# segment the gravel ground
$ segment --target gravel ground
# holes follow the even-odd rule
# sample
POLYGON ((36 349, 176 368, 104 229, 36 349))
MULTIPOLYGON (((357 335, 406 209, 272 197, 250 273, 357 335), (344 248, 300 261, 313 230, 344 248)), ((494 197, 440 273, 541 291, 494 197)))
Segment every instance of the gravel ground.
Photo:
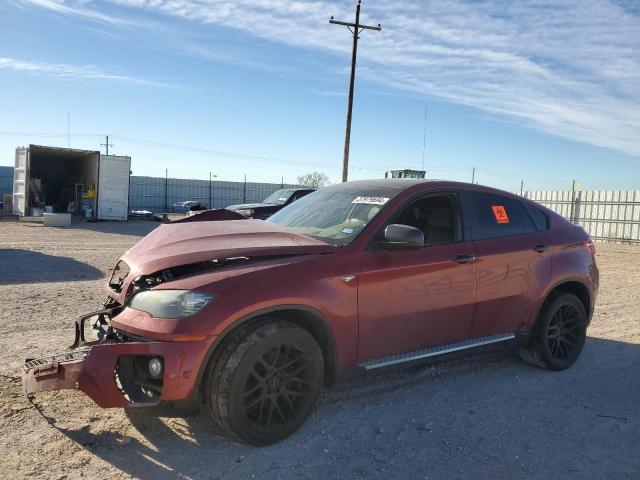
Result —
POLYGON ((602 281, 598 304, 581 359, 567 372, 550 372, 530 367, 506 353, 483 354, 429 366, 376 374, 342 382, 323 394, 318 410, 296 435, 272 447, 258 448, 232 443, 217 435, 202 417, 187 419, 159 419, 98 408, 84 395, 75 391, 40 393, 32 405, 22 396, 18 376, 21 362, 25 356, 54 353, 71 342, 70 319, 101 304, 106 273, 118 257, 157 224, 144 222, 121 224, 78 224, 69 229, 50 229, 0 220, 0 478, 217 478, 234 479, 257 478, 467 478, 640 479, 640 247, 598 243, 598 258, 602 281))

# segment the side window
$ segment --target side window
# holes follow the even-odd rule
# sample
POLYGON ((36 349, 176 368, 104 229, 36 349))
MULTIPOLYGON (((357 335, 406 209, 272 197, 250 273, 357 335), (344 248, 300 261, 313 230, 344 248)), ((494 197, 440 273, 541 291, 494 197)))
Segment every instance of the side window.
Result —
POLYGON ((430 195, 412 202, 401 210, 393 219, 391 223, 401 224, 411 226, 419 229, 423 231, 426 245, 432 244, 441 244, 450 243, 458 240, 459 236, 459 215, 456 201, 452 195, 430 195))
POLYGON ((292 198, 291 198, 289 203, 291 203, 298 200, 312 192, 308 190, 303 190, 301 191, 297 191, 293 193, 292 198))
POLYGON ((531 205, 526 204, 526 208, 536 228, 536 231, 545 231, 549 229, 548 223, 549 221, 547 216, 541 209, 531 205))
POLYGON ((474 236, 476 240, 496 238, 511 236, 534 232, 535 227, 519 201, 498 195, 478 192, 470 192, 476 219, 476 231, 474 236))

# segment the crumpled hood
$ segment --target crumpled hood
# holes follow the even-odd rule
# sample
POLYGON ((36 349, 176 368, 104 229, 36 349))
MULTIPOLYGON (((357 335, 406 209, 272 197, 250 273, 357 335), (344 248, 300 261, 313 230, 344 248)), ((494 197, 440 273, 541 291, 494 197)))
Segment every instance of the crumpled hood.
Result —
POLYGON ((278 225, 258 220, 229 220, 227 221, 208 221, 172 224, 163 224, 150 233, 123 255, 122 259, 138 274, 146 275, 171 267, 209 260, 236 257, 245 257, 323 253, 332 253, 337 247, 294 232, 278 225))

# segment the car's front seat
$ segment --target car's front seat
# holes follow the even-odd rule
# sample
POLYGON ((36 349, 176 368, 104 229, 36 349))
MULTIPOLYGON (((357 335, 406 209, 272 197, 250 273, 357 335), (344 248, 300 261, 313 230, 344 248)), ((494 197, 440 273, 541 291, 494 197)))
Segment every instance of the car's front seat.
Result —
POLYGON ((426 244, 433 244, 448 243, 454 241, 454 229, 451 211, 449 208, 440 207, 432 210, 427 216, 427 220, 424 229, 426 244))

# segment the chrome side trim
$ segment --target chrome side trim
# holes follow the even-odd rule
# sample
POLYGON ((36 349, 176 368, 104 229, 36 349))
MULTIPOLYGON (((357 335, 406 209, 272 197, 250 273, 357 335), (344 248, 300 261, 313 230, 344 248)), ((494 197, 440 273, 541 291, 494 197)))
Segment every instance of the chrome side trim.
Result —
POLYGON ((443 346, 430 348, 417 351, 380 358, 359 363, 357 366, 370 370, 402 363, 441 355, 505 341, 512 340, 516 337, 514 333, 508 333, 482 337, 443 346))

